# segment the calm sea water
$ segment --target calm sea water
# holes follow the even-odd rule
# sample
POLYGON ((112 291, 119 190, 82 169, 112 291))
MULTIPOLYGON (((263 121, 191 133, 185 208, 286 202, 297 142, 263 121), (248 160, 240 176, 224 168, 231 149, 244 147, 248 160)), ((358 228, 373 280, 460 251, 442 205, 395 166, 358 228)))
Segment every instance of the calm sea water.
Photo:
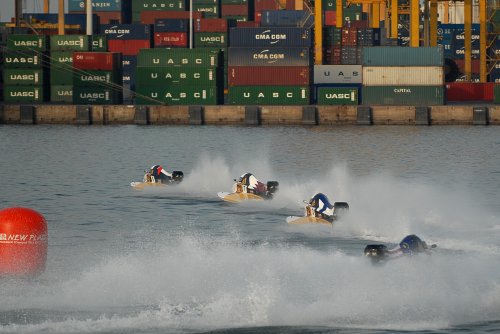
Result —
POLYGON ((104 127, 40 126, 0 126, 0 207, 25 206, 41 212, 48 220, 49 244, 46 271, 34 280, 0 278, 0 333, 402 333, 500 332, 500 130, 496 127, 314 127, 248 127, 128 126, 104 127), (334 226, 288 226, 284 220, 290 215, 302 215, 302 201, 321 190, 333 201, 348 201, 351 212, 334 226), (396 244, 409 232, 439 246, 433 255, 397 260, 382 266, 373 266, 362 255, 366 243, 396 244), (280 190, 273 201, 235 206, 218 200, 217 191, 230 191, 234 178, 250 170, 262 181, 279 180, 280 190), (140 191, 130 188, 130 181, 140 181, 144 170, 158 162, 170 170, 183 170, 186 179, 178 187, 140 191))

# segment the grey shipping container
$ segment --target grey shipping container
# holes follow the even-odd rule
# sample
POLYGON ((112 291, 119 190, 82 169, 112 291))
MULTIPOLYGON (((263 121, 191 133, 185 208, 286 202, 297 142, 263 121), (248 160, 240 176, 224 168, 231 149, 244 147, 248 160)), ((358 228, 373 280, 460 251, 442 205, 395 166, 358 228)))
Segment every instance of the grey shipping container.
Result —
POLYGON ((443 49, 440 47, 364 47, 363 50, 362 64, 365 66, 444 66, 444 62, 443 49))
POLYGON ((362 65, 314 65, 314 84, 344 83, 362 83, 362 65))
POLYGON ((362 88, 362 100, 364 105, 413 105, 418 106, 439 105, 443 105, 445 99, 444 86, 367 86, 362 88))
POLYGON ((312 29, 296 27, 238 27, 230 29, 230 47, 241 46, 262 46, 266 47, 271 46, 293 46, 312 47, 312 29))
POLYGON ((309 48, 291 47, 284 47, 253 48, 245 47, 229 47, 228 64, 230 66, 309 66, 312 62, 309 48))

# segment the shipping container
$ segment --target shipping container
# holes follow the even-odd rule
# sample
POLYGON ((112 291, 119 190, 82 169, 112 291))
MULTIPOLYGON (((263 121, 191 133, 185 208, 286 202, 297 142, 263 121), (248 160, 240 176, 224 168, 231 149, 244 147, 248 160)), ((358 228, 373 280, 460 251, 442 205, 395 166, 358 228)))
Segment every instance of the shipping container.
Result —
POLYGON ((107 36, 108 40, 149 40, 152 38, 152 34, 151 25, 147 24, 101 24, 99 29, 101 34, 107 36))
POLYGON ((138 55, 138 66, 159 66, 157 67, 166 66, 170 66, 213 67, 221 65, 220 54, 214 54, 212 50, 196 49, 185 49, 178 48, 174 49, 143 49, 138 55))
POLYGON ((90 51, 95 52, 106 52, 108 51, 107 38, 105 35, 92 35, 91 38, 91 47, 90 51))
POLYGON ((21 50, 33 51, 42 52, 47 50, 48 48, 47 36, 43 35, 19 35, 11 34, 7 36, 7 49, 12 51, 21 50))
POLYGON ((364 105, 407 105, 420 106, 443 105, 445 100, 444 93, 444 86, 363 86, 362 93, 362 100, 364 105))
POLYGON ((23 68, 13 69, 5 68, 3 71, 3 83, 10 86, 15 85, 27 86, 30 85, 42 85, 46 83, 47 75, 44 70, 40 69, 29 69, 23 68))
POLYGON ((47 67, 46 62, 48 58, 45 53, 34 52, 30 51, 25 51, 22 50, 18 51, 8 51, 4 52, 3 59, 3 68, 38 68, 47 67))
POLYGON ((262 48, 250 47, 230 47, 229 50, 228 61, 228 65, 233 66, 308 66, 312 64, 312 61, 309 48, 291 47, 287 48, 283 47, 262 48))
POLYGON ((54 35, 50 37, 50 48, 51 52, 56 51, 90 51, 90 40, 89 36, 83 35, 54 35))
POLYGON ((228 29, 228 23, 226 19, 196 19, 193 23, 193 28, 194 32, 220 32, 227 33, 228 29))
POLYGON ((223 4, 225 5, 221 5, 221 13, 222 17, 233 16, 247 16, 249 15, 249 11, 248 4, 223 4))
POLYGON ((344 83, 362 83, 362 65, 314 65, 314 84, 344 83))
POLYGON ((230 28, 230 47, 243 46, 245 47, 258 46, 270 47, 268 46, 283 47, 293 46, 312 47, 312 33, 311 29, 305 28, 279 27, 261 27, 257 28, 230 28))
MULTIPOLYGON (((99 20, 99 24, 129 24, 131 21, 131 17, 130 12, 122 11, 110 12, 112 11, 100 12, 94 11, 93 13, 98 16, 99 20)), ((98 28, 98 26, 95 26, 94 29, 97 34, 98 28)))
POLYGON ((101 87, 108 88, 115 87, 115 85, 122 85, 122 73, 115 71, 103 71, 87 70, 85 71, 75 71, 73 78, 73 87, 88 87, 86 88, 94 87, 101 87))
POLYGON ((154 35, 154 43, 155 47, 182 47, 186 48, 188 45, 188 34, 185 32, 155 32, 154 35))
POLYGON ((57 51, 55 52, 51 52, 50 63, 50 81, 51 85, 73 85, 73 51, 57 51))
POLYGON ((317 97, 317 105, 358 105, 358 88, 340 87, 318 87, 316 95, 317 97))
POLYGON ((443 49, 439 47, 365 47, 363 50, 363 65, 366 66, 444 66, 443 49))
POLYGON ((227 33, 215 32, 195 32, 193 38, 194 43, 194 47, 227 47, 228 43, 227 33))
POLYGON ((494 83, 481 83, 459 82, 453 83, 446 83, 446 100, 451 102, 452 101, 493 101, 494 97, 494 83))
MULTIPOLYGON (((131 10, 130 4, 132 0, 92 0, 92 5, 93 11, 114 11, 131 10)), ((85 11, 86 9, 85 4, 85 0, 68 0, 68 11, 85 11)))
POLYGON ((407 66, 403 67, 389 66, 374 66, 366 67, 363 67, 363 86, 396 86, 401 85, 424 86, 438 86, 444 84, 444 68, 439 66, 407 66))
POLYGON ((77 69, 86 70, 92 70, 115 71, 121 71, 122 65, 122 56, 120 53, 110 52, 73 52, 73 67, 77 69))
MULTIPOLYGON (((169 18, 184 19, 190 19, 190 15, 191 15, 189 11, 153 11, 149 10, 140 12, 140 18, 136 19, 143 24, 154 24, 156 19, 165 19, 169 18)), ((202 18, 202 12, 192 12, 193 20, 202 18)))
POLYGON ((314 23, 314 17, 309 11, 299 10, 265 10, 261 12, 261 18, 260 22, 262 27, 311 27, 314 23))
POLYGON ((239 105, 306 105, 310 104, 310 86, 235 86, 229 88, 229 103, 239 105))
POLYGON ((138 85, 136 90, 137 92, 136 103, 142 105, 166 104, 171 105, 216 105, 222 102, 221 90, 217 87, 189 86, 185 85, 178 85, 165 88, 165 87, 138 85))
POLYGON ((43 86, 32 86, 34 85, 26 86, 9 86, 5 85, 3 91, 4 89, 4 102, 9 103, 40 103, 45 101, 44 90, 43 86))
POLYGON ((219 5, 216 3, 194 3, 193 1, 193 10, 191 10, 195 13, 197 12, 202 13, 203 17, 208 19, 211 18, 218 18, 220 17, 219 12, 219 5))
POLYGON ((238 5, 248 4, 250 2, 247 0, 219 0, 220 4, 223 5, 229 5, 233 4, 238 5))
POLYGON ((310 84, 310 66, 278 66, 274 67, 266 66, 229 66, 228 71, 228 86, 254 86, 258 85, 265 86, 304 86, 310 84))
POLYGON ((500 104, 500 84, 495 84, 494 87, 494 103, 496 104, 500 104))
POLYGON ((73 86, 71 85, 51 85, 50 88, 50 102, 65 103, 72 103, 73 101, 73 86))
POLYGON ((137 13, 145 11, 183 11, 187 10, 186 0, 132 0, 132 11, 137 13))
POLYGON ((130 74, 134 72, 135 72, 137 65, 137 56, 123 56, 122 59, 122 70, 124 74, 130 74))
POLYGON ((77 105, 84 105, 88 104, 93 105, 103 105, 122 104, 122 94, 121 90, 109 88, 97 87, 73 87, 73 103, 77 105))
POLYGON ((216 68, 210 67, 206 68, 200 67, 138 67, 136 74, 136 85, 159 85, 162 87, 173 84, 182 84, 190 86, 216 86, 222 82, 222 73, 220 68, 216 68))
POLYGON ((108 48, 109 52, 113 52, 122 53, 125 57, 125 55, 130 56, 134 56, 138 54, 142 49, 147 49, 151 48, 151 40, 108 40, 108 48))
MULTIPOLYGON (((189 32, 189 20, 185 19, 156 19, 155 22, 154 28, 154 32, 189 32)), ((196 22, 193 23, 196 24, 196 22)))

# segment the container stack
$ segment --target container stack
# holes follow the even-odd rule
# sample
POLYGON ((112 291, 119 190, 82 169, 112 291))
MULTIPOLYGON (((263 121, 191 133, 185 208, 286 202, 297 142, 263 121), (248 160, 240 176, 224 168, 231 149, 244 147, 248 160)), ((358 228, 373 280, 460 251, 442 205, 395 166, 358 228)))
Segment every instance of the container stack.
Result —
MULTIPOLYGON (((156 19, 176 18, 177 19, 190 19, 189 0, 134 0, 132 4, 132 23, 154 24, 156 19)), ((192 12, 194 19, 203 17, 201 12, 192 12)))
POLYGON ((202 48, 197 49, 167 48, 160 49, 144 49, 139 52, 136 75, 137 94, 136 99, 137 104, 197 105, 215 105, 221 103, 222 97, 220 53, 215 53, 211 50, 202 48))
POLYGON ((77 105, 88 104, 99 104, 103 105, 118 104, 122 104, 122 57, 120 53, 108 52, 74 52, 73 55, 73 103, 77 105))
POLYGON ((185 19, 155 19, 153 42, 155 48, 164 47, 181 47, 185 48, 188 47, 190 26, 189 28, 189 20, 185 19))
POLYGON ((444 67, 443 50, 439 47, 421 47, 417 48, 403 47, 365 47, 363 53, 362 100, 365 105, 444 105, 444 67))
POLYGON ((197 12, 201 14, 204 18, 220 18, 220 7, 219 0, 198 0, 195 2, 194 0, 192 6, 193 6, 192 11, 196 13, 197 12))
POLYGON ((220 17, 227 20, 234 20, 238 22, 245 22, 253 20, 253 0, 220 0, 221 15, 220 17))
POLYGON ((229 103, 246 105, 250 104, 275 105, 297 105, 310 103, 310 68, 312 64, 312 57, 310 53, 312 42, 311 30, 306 28, 288 27, 263 27, 261 28, 232 28, 230 32, 230 43, 228 63, 229 103))
POLYGON ((281 7, 279 1, 273 0, 254 0, 254 21, 258 24, 260 24, 262 17, 262 12, 268 10, 277 10, 281 9, 281 7))
MULTIPOLYGON (((368 23, 364 14, 362 10, 362 5, 358 4, 349 4, 348 6, 346 0, 342 0, 343 7, 342 12, 344 20, 343 26, 350 27, 351 23, 356 22, 362 22, 362 24, 359 24, 355 27, 367 27, 368 23)), ((322 7, 324 26, 336 26, 336 8, 337 0, 324 0, 322 3, 322 7)), ((352 27, 355 28, 354 24, 352 27)))
MULTIPOLYGON (((131 6, 132 0, 92 0, 93 14, 98 15, 100 24, 121 24, 130 23, 131 17, 131 6)), ((85 0, 68 0, 68 11, 72 14, 85 14, 86 10, 85 5, 85 0)))
POLYGON ((90 51, 90 40, 89 36, 83 35, 54 35, 50 37, 50 101, 56 103, 73 103, 73 52, 86 52, 90 51))
POLYGON ((4 54, 3 77, 3 94, 5 103, 41 103, 45 101, 48 93, 45 88, 48 81, 48 69, 46 65, 46 52, 48 48, 48 41, 46 36, 28 35, 9 35, 7 41, 6 50, 4 54))
POLYGON ((314 65, 314 71, 313 102, 319 105, 358 105, 359 97, 361 91, 362 75, 362 65, 314 65))

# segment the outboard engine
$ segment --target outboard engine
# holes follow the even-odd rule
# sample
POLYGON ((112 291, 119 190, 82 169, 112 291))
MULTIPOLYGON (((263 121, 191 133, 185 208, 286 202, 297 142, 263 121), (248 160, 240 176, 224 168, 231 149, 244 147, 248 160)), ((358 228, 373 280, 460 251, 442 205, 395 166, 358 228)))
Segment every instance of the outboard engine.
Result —
POLYGON ((279 187, 279 183, 276 181, 268 181, 266 185, 267 193, 270 197, 271 196, 277 191, 279 187))
POLYGON ((384 259, 386 257, 388 250, 386 246, 382 244, 376 244, 374 245, 367 245, 364 250, 364 255, 368 257, 373 261, 371 262, 377 263, 384 259))
POLYGON ((181 171, 173 171, 172 174, 172 178, 174 182, 181 182, 183 179, 183 172, 181 171))
POLYGON ((335 202, 334 205, 334 216, 337 218, 339 218, 345 214, 349 211, 349 206, 347 202, 335 202))

